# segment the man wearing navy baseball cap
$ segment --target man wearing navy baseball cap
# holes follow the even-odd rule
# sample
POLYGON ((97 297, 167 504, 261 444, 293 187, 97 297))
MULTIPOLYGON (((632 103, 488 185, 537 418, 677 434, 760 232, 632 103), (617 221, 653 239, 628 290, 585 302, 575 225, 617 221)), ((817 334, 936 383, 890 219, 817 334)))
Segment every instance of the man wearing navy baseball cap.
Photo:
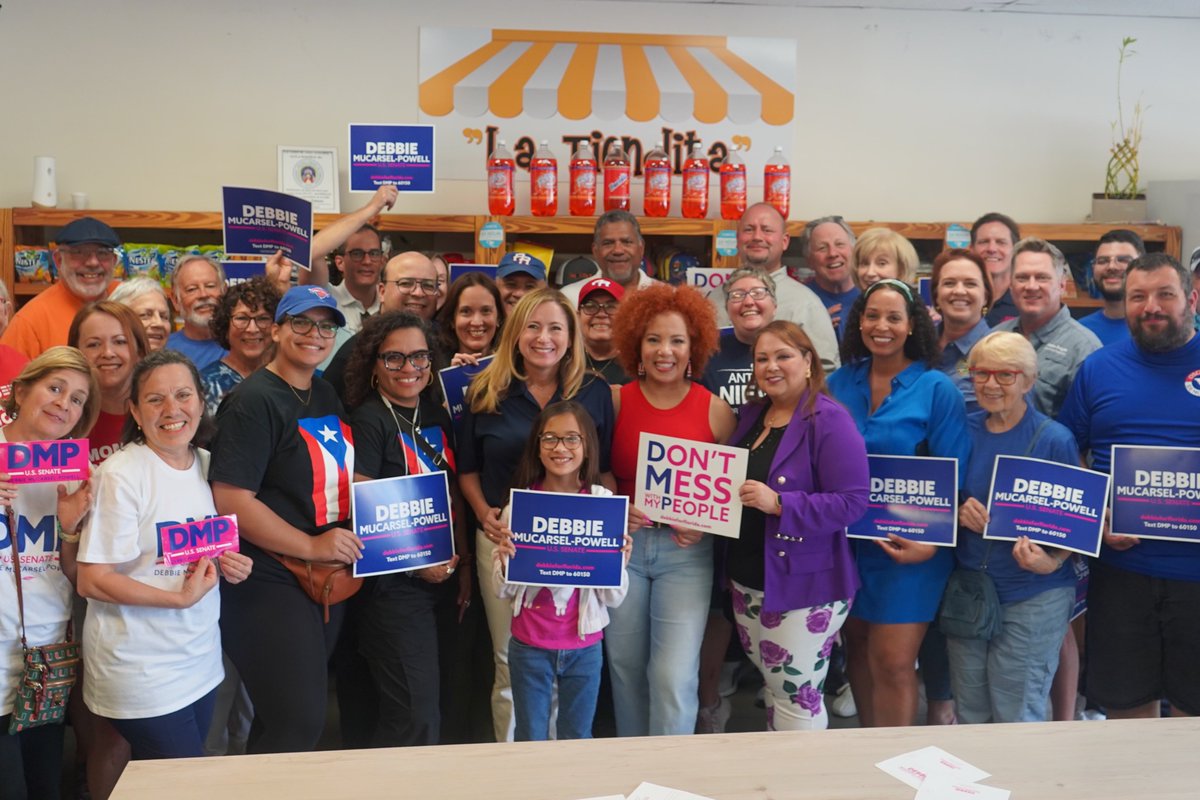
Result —
POLYGON ((69 223, 55 237, 54 258, 59 280, 22 307, 13 318, 0 341, 33 359, 52 346, 67 344, 69 327, 76 313, 87 303, 104 298, 116 286, 113 277, 118 258, 119 237, 113 228, 94 217, 81 217, 69 223))
POLYGON ((497 268, 496 280, 504 306, 509 312, 525 294, 546 286, 546 267, 540 259, 523 252, 509 252, 504 255, 497 268))

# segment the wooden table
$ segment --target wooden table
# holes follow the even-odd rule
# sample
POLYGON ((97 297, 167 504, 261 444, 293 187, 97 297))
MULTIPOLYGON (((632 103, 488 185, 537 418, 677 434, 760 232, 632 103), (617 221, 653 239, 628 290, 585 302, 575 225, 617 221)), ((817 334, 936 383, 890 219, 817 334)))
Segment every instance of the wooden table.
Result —
POLYGON ((790 733, 759 733, 325 752, 131 763, 115 789, 114 800, 234 800, 370 798, 485 798, 489 800, 570 800, 630 792, 643 780, 722 800, 909 800, 916 791, 874 767, 875 762, 933 743, 993 774, 983 783, 1012 790, 1012 800, 1159 800, 1200 798, 1200 719, 1153 720, 899 728, 790 733))

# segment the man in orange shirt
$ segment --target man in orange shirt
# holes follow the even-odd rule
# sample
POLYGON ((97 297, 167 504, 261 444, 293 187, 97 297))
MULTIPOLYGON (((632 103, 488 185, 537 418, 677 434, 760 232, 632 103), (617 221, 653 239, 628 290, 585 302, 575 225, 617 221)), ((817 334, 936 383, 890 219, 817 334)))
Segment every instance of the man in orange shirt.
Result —
POLYGON ((22 307, 13 317, 0 342, 33 359, 52 346, 67 344, 69 327, 77 311, 88 303, 106 297, 115 285, 113 277, 118 258, 119 237, 110 226, 92 217, 81 217, 66 225, 57 236, 54 255, 59 280, 22 307))

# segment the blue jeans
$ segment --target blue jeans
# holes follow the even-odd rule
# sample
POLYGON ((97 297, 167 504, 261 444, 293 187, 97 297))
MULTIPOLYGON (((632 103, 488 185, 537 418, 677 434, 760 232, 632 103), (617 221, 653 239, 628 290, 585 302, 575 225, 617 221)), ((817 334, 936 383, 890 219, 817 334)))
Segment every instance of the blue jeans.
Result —
POLYGON ((971 640, 947 637, 952 683, 960 723, 1006 722, 1040 722, 1046 720, 1048 696, 1058 663, 1060 649, 1074 604, 1074 586, 1051 589, 1021 601, 1001 605, 1003 625, 1000 633, 990 641, 971 640))
POLYGON ((633 552, 628 565, 629 591, 621 606, 610 609, 611 622, 605 633, 618 736, 663 735, 694 734, 698 705, 699 652, 707 620, 713 569, 711 536, 704 536, 699 543, 683 549, 674 543, 669 529, 643 528, 633 533, 633 552))
POLYGON ((115 729, 129 742, 134 760, 201 757, 206 755, 204 747, 206 737, 210 727, 216 700, 216 687, 204 696, 179 710, 158 717, 133 719, 109 719, 115 729))
POLYGON ((558 700, 556 738, 560 740, 590 738, 597 701, 603 660, 601 643, 576 649, 550 650, 525 644, 511 637, 508 646, 508 658, 515 718, 515 741, 544 741, 550 738, 552 700, 556 683, 558 700))

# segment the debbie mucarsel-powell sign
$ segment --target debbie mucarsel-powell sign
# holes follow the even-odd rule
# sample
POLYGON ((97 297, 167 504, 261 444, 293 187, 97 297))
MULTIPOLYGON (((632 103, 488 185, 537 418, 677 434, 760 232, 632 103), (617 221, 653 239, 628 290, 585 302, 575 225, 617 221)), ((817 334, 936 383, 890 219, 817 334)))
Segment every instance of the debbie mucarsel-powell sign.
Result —
POLYGON ((742 508, 737 492, 746 479, 748 452, 740 448, 644 433, 640 434, 636 472, 637 480, 634 502, 650 519, 660 523, 733 538, 739 537, 742 508))
POLYGON ((363 557, 354 564, 354 576, 366 576, 408 571, 449 562, 454 554, 449 494, 446 472, 429 473, 353 483, 352 512, 355 532, 364 543, 363 557))

